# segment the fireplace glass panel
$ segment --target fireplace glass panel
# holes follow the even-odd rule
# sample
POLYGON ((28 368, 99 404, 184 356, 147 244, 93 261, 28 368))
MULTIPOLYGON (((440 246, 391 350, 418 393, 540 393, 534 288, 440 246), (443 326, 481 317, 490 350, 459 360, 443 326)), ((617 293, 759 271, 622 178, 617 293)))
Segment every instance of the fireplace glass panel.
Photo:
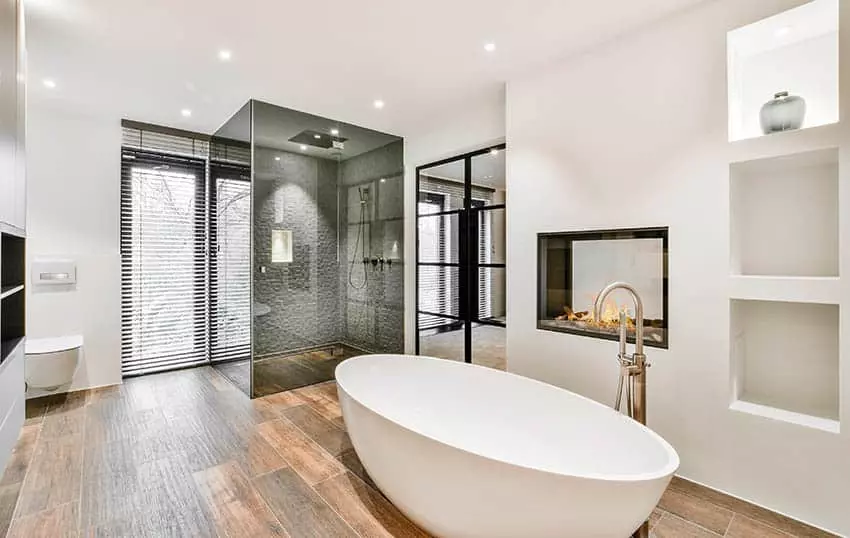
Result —
POLYGON ((538 328, 542 329, 613 340, 618 339, 619 311, 627 311, 629 342, 635 342, 635 311, 633 302, 628 293, 618 290, 608 296, 598 321, 593 315, 593 306, 599 292, 610 283, 618 281, 629 283, 637 289, 644 306, 644 345, 666 348, 668 344, 668 277, 667 272, 668 228, 652 228, 538 234, 539 287, 538 292, 538 328))

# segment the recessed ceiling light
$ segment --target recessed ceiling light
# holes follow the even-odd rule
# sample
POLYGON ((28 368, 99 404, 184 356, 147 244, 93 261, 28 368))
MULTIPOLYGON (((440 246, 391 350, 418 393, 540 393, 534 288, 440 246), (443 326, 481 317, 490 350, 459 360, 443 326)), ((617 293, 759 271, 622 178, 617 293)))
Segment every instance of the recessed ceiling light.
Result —
POLYGON ((490 150, 490 155, 495 156, 499 154, 499 150, 495 148, 490 150))
POLYGON ((182 109, 181 111, 181 115, 184 117, 189 117, 192 115, 192 111, 189 109, 182 109))
POLYGON ((339 134, 339 130, 337 129, 331 129, 331 135, 336 136, 340 135, 339 134))
POLYGON ((281 157, 280 156, 276 156, 275 159, 275 161, 280 161, 281 159, 281 157))
POLYGON ((231 50, 223 49, 219 51, 218 56, 221 61, 230 61, 232 58, 232 54, 231 50))
POLYGON ((490 43, 486 43, 484 46, 484 50, 488 52, 494 52, 496 49, 496 44, 491 42, 490 43))
POLYGON ((385 102, 382 100, 379 99, 375 100, 373 104, 376 109, 383 109, 385 105, 385 102))
POLYGON ((314 134, 314 139, 321 139, 321 135, 319 134, 314 134))
POLYGON ((301 151, 307 151, 308 147, 307 145, 301 144, 300 147, 301 151))
POLYGON ((381 178, 380 181, 382 183, 386 183, 386 178, 381 178))
POLYGON ((56 83, 54 80, 50 79, 44 79, 43 81, 43 85, 47 88, 52 89, 56 88, 56 83))

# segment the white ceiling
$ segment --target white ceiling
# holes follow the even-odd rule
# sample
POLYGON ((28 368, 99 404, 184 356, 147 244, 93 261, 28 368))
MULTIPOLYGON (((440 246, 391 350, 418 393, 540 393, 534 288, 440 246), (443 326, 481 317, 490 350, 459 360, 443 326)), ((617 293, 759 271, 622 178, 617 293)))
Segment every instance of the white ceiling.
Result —
POLYGON ((212 133, 250 97, 395 134, 407 135, 444 108, 480 95, 500 91, 504 82, 516 74, 598 44, 636 26, 704 0, 434 0, 415 2, 407 0, 314 1, 272 0, 144 0, 26 0, 31 99, 86 112, 127 118, 212 133), (219 49, 231 49, 233 60, 224 64, 218 58, 219 49), (45 77, 56 81, 56 89, 48 90, 41 82, 45 77), (384 110, 376 110, 371 103, 379 98, 387 102, 384 110), (498 50, 488 54, 482 45, 495 41, 498 50), (193 110, 190 119, 180 116, 184 107, 193 110))

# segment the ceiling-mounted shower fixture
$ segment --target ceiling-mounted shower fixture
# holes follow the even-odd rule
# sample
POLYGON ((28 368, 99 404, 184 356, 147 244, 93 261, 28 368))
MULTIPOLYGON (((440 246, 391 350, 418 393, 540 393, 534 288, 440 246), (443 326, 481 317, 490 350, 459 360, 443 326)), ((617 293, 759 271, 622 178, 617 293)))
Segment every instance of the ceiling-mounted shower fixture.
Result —
POLYGON ((326 133, 309 129, 301 132, 290 138, 289 141, 296 144, 305 145, 323 149, 344 149, 344 143, 347 139, 337 136, 329 135, 326 133))

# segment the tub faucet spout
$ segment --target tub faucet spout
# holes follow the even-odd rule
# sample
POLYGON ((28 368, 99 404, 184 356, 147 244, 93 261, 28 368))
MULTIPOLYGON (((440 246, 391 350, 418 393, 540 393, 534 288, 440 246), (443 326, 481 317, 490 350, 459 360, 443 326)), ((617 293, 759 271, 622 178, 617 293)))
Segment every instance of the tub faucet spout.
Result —
MULTIPOLYGON (((635 349, 632 355, 627 355, 628 325, 628 317, 625 311, 619 312, 619 347, 618 360, 620 364, 620 373, 616 398, 614 407, 618 412, 621 407, 623 390, 625 386, 627 412, 630 417, 642 424, 646 425, 646 370, 649 365, 643 352, 644 324, 643 304, 639 294, 633 286, 624 282, 614 282, 605 287, 598 295, 594 305, 594 319, 600 321, 603 307, 608 295, 617 290, 624 290, 630 294, 635 306, 635 349)), ((647 521, 634 533, 633 538, 648 538, 650 533, 647 521)))

